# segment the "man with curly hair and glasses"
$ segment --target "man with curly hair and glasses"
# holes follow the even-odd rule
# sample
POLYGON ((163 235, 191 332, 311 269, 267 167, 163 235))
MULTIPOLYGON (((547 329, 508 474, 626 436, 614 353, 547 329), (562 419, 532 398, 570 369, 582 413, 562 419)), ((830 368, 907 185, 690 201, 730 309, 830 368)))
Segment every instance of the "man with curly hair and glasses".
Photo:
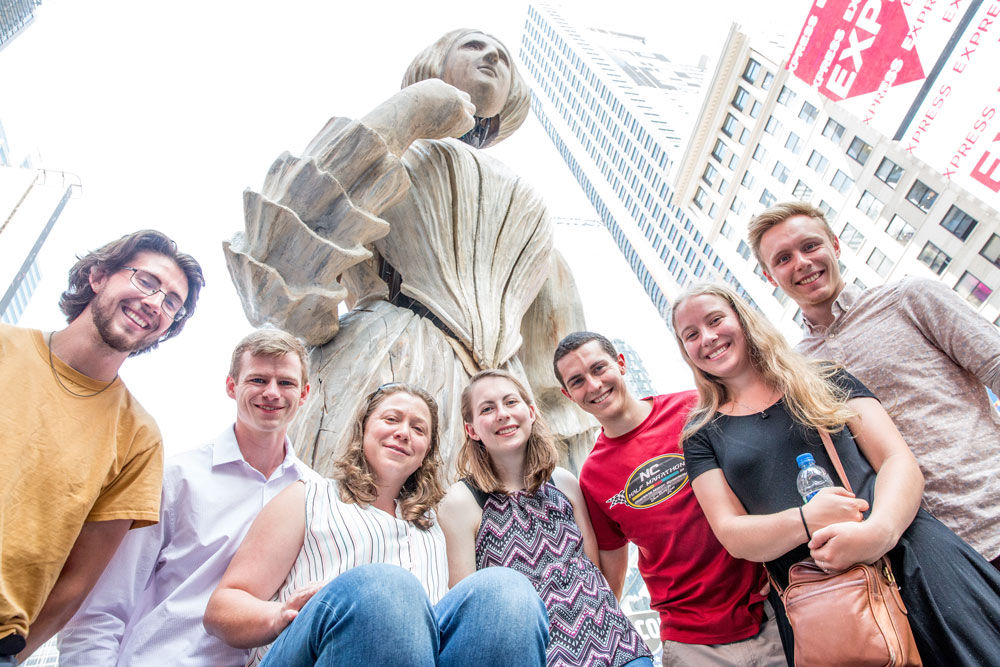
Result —
POLYGON ((162 472, 161 436, 153 419, 136 401, 117 375, 126 358, 153 349, 162 341, 177 335, 193 312, 204 280, 200 264, 161 232, 147 230, 130 234, 80 258, 69 273, 69 285, 59 303, 69 322, 62 330, 47 333, 0 324, 0 380, 9 389, 0 409, 0 600, 0 666, 16 664, 61 628, 86 597, 130 528, 157 523, 162 472))

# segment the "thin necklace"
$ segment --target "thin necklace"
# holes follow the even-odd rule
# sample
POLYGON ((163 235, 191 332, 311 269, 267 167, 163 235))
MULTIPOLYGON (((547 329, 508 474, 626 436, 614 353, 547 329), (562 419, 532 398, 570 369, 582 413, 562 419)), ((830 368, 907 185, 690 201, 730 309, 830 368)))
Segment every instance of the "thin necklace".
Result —
POLYGON ((773 397, 776 390, 772 389, 768 396, 767 403, 763 409, 758 410, 736 399, 735 397, 731 399, 734 404, 741 406, 753 413, 759 413, 761 418, 767 418, 766 410, 773 404, 775 399, 773 397))
POLYGON ((55 332, 50 332, 48 339, 48 359, 53 376, 61 387, 68 393, 76 397, 87 398, 96 396, 102 393, 110 387, 118 378, 117 372, 115 377, 103 387, 95 392, 88 394, 82 394, 75 392, 67 387, 62 381, 59 374, 54 366, 52 347, 52 339, 55 332))

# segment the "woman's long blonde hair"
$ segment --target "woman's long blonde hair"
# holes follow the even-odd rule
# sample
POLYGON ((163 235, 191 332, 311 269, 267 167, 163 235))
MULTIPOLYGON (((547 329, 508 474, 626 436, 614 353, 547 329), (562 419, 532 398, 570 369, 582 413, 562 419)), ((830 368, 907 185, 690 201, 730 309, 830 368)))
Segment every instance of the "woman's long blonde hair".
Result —
POLYGON ((429 448, 419 468, 410 475, 404 483, 398 498, 400 514, 403 519, 426 531, 434 524, 429 512, 437 507, 444 495, 444 490, 440 478, 442 463, 439 452, 439 423, 437 403, 424 389, 404 383, 392 383, 378 388, 366 398, 354 424, 352 438, 345 452, 336 462, 332 477, 337 480, 341 501, 367 505, 373 504, 377 497, 376 481, 364 455, 363 440, 365 427, 369 418, 381 403, 389 396, 396 393, 406 393, 421 399, 427 406, 431 419, 429 448))
POLYGON ((781 392, 786 406, 795 421, 806 426, 831 433, 839 431, 856 412, 847 405, 848 393, 829 379, 842 367, 828 362, 810 360, 793 350, 773 324, 743 301, 734 291, 725 285, 702 283, 690 287, 673 304, 671 316, 672 327, 684 358, 692 370, 699 395, 698 404, 692 409, 682 433, 682 442, 710 422, 714 417, 720 406, 733 399, 722 380, 701 370, 693 363, 686 350, 677 327, 676 316, 681 305, 690 298, 703 295, 715 296, 723 300, 732 308, 741 326, 752 365, 761 375, 766 384, 781 392))
MULTIPOLYGON (((550 478, 558 460, 558 453, 542 417, 536 410, 535 421, 525 446, 524 481, 526 490, 533 494, 550 478)), ((473 440, 465 431, 464 441, 458 455, 456 465, 459 477, 468 477, 475 486, 485 492, 507 494, 487 450, 480 441, 473 440)), ((471 392, 475 383, 488 378, 498 378, 512 382, 524 404, 534 405, 523 384, 507 371, 488 369, 479 372, 473 376, 461 395, 461 409, 463 420, 466 424, 473 424, 471 392)))

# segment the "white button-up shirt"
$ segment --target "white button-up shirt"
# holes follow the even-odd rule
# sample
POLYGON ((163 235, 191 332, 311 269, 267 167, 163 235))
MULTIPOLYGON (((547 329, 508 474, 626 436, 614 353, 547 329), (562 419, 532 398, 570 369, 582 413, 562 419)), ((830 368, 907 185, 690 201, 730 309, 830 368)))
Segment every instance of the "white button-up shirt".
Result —
POLYGON ((296 457, 287 438, 283 463, 267 479, 243 459, 231 426, 211 443, 168 459, 165 465, 159 524, 130 531, 81 609, 58 635, 61 667, 93 667, 162 665, 218 667, 244 666, 250 651, 233 648, 207 633, 201 623, 208 601, 258 512, 278 493, 298 479, 320 478, 296 457))

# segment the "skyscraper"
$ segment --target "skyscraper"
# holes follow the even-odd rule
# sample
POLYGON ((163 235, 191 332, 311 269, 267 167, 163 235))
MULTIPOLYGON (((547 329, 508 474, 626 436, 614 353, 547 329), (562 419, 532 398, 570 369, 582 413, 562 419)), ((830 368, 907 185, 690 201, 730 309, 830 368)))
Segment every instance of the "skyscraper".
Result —
MULTIPOLYGON (((993 230, 994 209, 912 155, 910 151, 792 75, 784 67, 795 40, 775 36, 750 38, 733 25, 710 81, 665 92, 635 74, 652 59, 640 48, 626 49, 623 44, 643 45, 642 38, 618 35, 615 43, 606 42, 607 35, 567 20, 558 8, 535 2, 529 7, 521 53, 533 91, 532 108, 665 320, 671 300, 691 281, 714 279, 727 282, 794 340, 800 336, 798 308, 777 288, 769 284, 746 244, 746 225, 752 215, 779 201, 808 200, 824 211, 841 240, 845 278, 867 287, 907 275, 937 276, 970 302, 983 316, 1000 326, 998 297, 990 297, 1000 286, 1000 237, 993 230)), ((680 76, 693 74, 660 55, 654 59, 680 76)))
POLYGON ((41 4, 41 0, 0 0, 0 51, 23 30, 33 22, 35 7, 41 4))

